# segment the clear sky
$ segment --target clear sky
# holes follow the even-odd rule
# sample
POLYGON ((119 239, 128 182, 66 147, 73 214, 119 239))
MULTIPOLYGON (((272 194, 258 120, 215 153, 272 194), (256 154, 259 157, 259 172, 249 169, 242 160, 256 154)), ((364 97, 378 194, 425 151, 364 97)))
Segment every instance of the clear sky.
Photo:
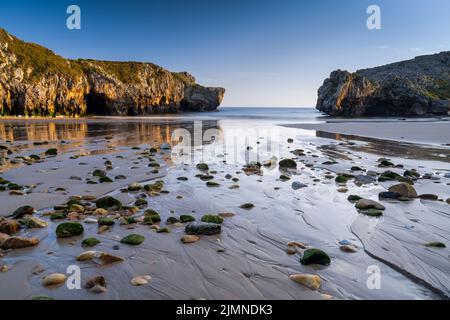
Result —
POLYGON ((269 0, 210 0, 84 1, 80 0, 64 1, 22 1, 0 0, 0 26, 21 39, 41 44, 67 58, 90 58, 108 60, 132 60, 153 62, 173 71, 187 71, 193 74, 199 83, 210 86, 224 86, 227 90, 223 106, 315 106, 317 89, 333 69, 355 70, 411 58, 417 55, 450 50, 450 0, 444 0, 269 0), (81 30, 67 30, 66 25, 66 9, 71 3, 81 7, 81 30), (381 7, 382 30, 369 30, 366 26, 367 15, 366 10, 371 3, 381 7))

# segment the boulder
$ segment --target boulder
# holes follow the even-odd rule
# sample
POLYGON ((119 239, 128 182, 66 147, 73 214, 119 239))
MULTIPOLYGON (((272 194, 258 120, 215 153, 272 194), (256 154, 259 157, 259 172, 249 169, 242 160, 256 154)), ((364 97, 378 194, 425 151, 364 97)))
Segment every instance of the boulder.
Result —
POLYGON ((64 222, 60 224, 59 224, 56 229, 56 234, 58 238, 66 238, 76 236, 83 234, 84 230, 84 228, 80 223, 76 222, 64 222))
POLYGON ((389 190, 389 192, 394 192, 398 194, 402 197, 412 198, 416 198, 419 196, 414 188, 414 187, 409 184, 405 183, 401 183, 390 187, 389 190))

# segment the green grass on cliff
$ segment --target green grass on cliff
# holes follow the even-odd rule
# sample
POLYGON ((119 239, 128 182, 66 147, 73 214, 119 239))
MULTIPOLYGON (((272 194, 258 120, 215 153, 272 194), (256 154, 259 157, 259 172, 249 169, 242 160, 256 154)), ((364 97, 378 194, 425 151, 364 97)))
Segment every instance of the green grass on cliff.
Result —
POLYGON ((434 88, 430 88, 429 87, 428 92, 432 98, 446 100, 446 99, 450 99, 450 83, 449 81, 441 80, 436 80, 435 82, 436 86, 434 88))
POLYGON ((4 30, 0 28, 0 40, 1 44, 8 43, 8 51, 12 53, 16 56, 17 60, 16 64, 25 71, 31 67, 32 72, 26 76, 28 80, 35 81, 39 80, 42 75, 50 74, 67 75, 65 76, 76 77, 82 75, 82 71, 80 67, 73 66, 69 60, 67 60, 48 49, 37 44, 25 42, 10 35, 4 30))

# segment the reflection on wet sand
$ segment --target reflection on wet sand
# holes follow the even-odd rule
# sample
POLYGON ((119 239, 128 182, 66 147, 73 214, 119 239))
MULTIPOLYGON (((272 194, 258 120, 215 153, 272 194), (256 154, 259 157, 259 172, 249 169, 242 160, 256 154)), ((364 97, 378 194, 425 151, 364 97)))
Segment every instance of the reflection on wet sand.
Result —
POLYGON ((320 131, 316 131, 316 136, 322 138, 332 139, 340 141, 346 141, 353 140, 367 142, 366 144, 349 146, 352 150, 386 156, 400 157, 408 159, 430 160, 446 162, 450 162, 450 148, 437 148, 424 145, 377 139, 373 138, 350 135, 320 131))
MULTIPOLYGON (((0 141, 17 142, 24 141, 35 142, 82 141, 89 138, 120 135, 121 136, 113 143, 116 145, 131 145, 147 143, 158 143, 171 142, 173 132, 177 129, 185 129, 194 137, 194 122, 190 121, 176 122, 172 121, 150 122, 134 122, 130 121, 122 122, 92 121, 48 122, 0 122, 0 141)), ((219 129, 217 120, 209 120, 207 121, 202 121, 202 135, 209 129, 219 129)))

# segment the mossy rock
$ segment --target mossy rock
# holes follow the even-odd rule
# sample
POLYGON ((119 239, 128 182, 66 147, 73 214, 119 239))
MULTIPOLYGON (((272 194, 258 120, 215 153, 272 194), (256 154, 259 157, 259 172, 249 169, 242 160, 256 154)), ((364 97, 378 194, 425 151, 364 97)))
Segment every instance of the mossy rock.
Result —
POLYGON ((113 181, 112 179, 106 176, 102 177, 100 177, 99 182, 102 183, 112 183, 113 181))
POLYGON ((8 190, 21 190, 23 187, 15 183, 9 183, 7 186, 8 190))
POLYGON ((46 149, 45 155, 56 156, 58 154, 58 150, 55 148, 51 148, 47 150, 46 149))
POLYGON ((381 160, 378 166, 381 167, 394 167, 395 165, 395 164, 388 160, 384 159, 382 160, 381 160))
POLYGON ((81 245, 84 247, 93 247, 100 243, 100 240, 97 239, 93 237, 89 238, 87 238, 82 241, 81 245))
POLYGON ((346 183, 348 182, 348 178, 342 175, 338 175, 335 179, 335 182, 340 183, 346 183))
POLYGON ((279 167, 282 168, 293 169, 297 168, 297 164, 294 160, 290 159, 284 159, 279 162, 279 167))
POLYGON ((14 219, 18 219, 24 216, 25 215, 31 215, 34 213, 35 209, 31 206, 25 205, 27 206, 22 206, 15 210, 12 214, 12 218, 14 219))
POLYGON ((351 202, 356 202, 362 199, 363 199, 363 198, 357 195, 349 195, 347 198, 348 201, 351 202))
POLYGON ((137 199, 134 204, 135 206, 139 207, 143 207, 148 205, 148 201, 144 199, 137 199))
POLYGON ((383 215, 383 212, 381 210, 373 209, 367 209, 365 210, 361 210, 360 213, 371 217, 379 217, 383 215))
POLYGON ((170 218, 169 216, 166 220, 166 224, 173 224, 178 223, 181 221, 177 218, 172 216, 170 218))
POLYGON ((214 176, 210 175, 199 175, 197 176, 201 179, 199 180, 205 181, 209 181, 214 179, 214 176))
POLYGON ((127 224, 133 224, 137 223, 137 220, 133 217, 125 217, 124 220, 127 224))
POLYGON ((304 253, 300 260, 301 264, 306 265, 314 264, 325 265, 325 266, 330 264, 331 260, 329 256, 323 251, 322 250, 313 248, 314 249, 306 249, 304 253))
POLYGON ((151 216, 145 216, 143 222, 144 225, 150 225, 154 224, 154 223, 151 216))
POLYGON ((168 227, 164 227, 159 229, 158 228, 157 233, 170 233, 170 229, 168 227))
POLYGON ((214 223, 218 224, 222 224, 223 222, 223 218, 221 216, 208 214, 206 215, 204 215, 201 219, 202 222, 214 223))
POLYGON ((246 204, 242 204, 240 207, 241 209, 245 209, 248 210, 254 208, 254 204, 250 203, 244 203, 246 204))
POLYGON ((41 158, 37 155, 33 154, 29 156, 32 160, 37 161, 39 161, 41 158))
POLYGON ((400 179, 401 177, 400 175, 394 172, 390 171, 385 171, 379 176, 378 181, 380 182, 396 180, 400 179))
MULTIPOLYGON (((66 209, 67 209, 74 205, 78 205, 83 206, 82 202, 79 200, 73 199, 68 201, 67 200, 66 207, 67 205, 66 209)), ((54 209, 57 210, 59 209, 54 209)))
POLYGON ((142 189, 142 186, 140 184, 136 183, 134 183, 130 184, 127 188, 129 192, 130 191, 133 192, 138 191, 142 189))
POLYGON ((144 186, 144 188, 146 191, 150 191, 159 192, 161 191, 164 185, 165 184, 161 181, 156 181, 156 182, 152 184, 148 184, 144 186))
POLYGON ((161 221, 161 218, 159 213, 152 209, 149 209, 144 212, 145 217, 150 217, 153 223, 156 223, 161 221))
POLYGON ((446 248, 446 245, 444 243, 440 242, 431 242, 424 245, 428 247, 442 248, 446 248))
POLYGON ((206 186, 209 187, 219 187, 220 185, 219 183, 212 181, 208 181, 207 183, 206 181, 206 186))
POLYGON ((291 179, 289 176, 285 175, 280 175, 279 179, 282 181, 287 181, 291 179))
POLYGON ((209 166, 205 163, 200 163, 196 165, 196 168, 199 170, 205 171, 209 170, 209 166))
POLYGON ((189 215, 181 215, 180 217, 180 221, 184 223, 195 221, 195 218, 193 216, 189 215))
POLYGON ((92 175, 96 177, 104 177, 106 176, 106 172, 102 170, 98 169, 97 169, 93 171, 92 175))
POLYGON ((106 217, 100 217, 98 220, 98 225, 103 225, 110 226, 115 224, 114 220, 112 218, 106 217))
POLYGON ((145 240, 145 237, 141 235, 135 234, 131 234, 126 236, 119 242, 126 244, 133 245, 138 245, 142 244, 145 240))
POLYGON ((122 208, 122 203, 118 200, 110 196, 106 196, 97 200, 95 203, 97 208, 110 209, 114 209, 116 210, 122 208))
POLYGON ((76 236, 83 234, 84 230, 83 226, 80 223, 76 222, 64 222, 60 224, 59 224, 56 229, 56 234, 58 238, 66 238, 76 236))

